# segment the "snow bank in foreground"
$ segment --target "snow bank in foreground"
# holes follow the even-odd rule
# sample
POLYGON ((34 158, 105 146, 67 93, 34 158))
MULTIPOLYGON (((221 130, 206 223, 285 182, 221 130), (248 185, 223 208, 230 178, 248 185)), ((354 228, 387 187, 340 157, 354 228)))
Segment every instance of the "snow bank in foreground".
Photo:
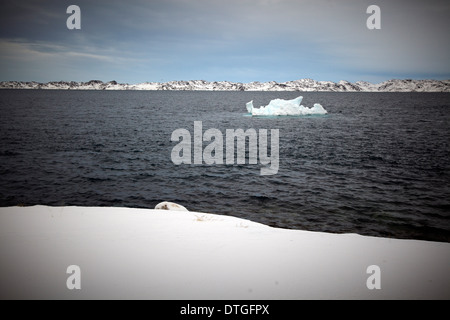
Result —
POLYGON ((259 299, 346 298, 369 299, 390 298, 413 299, 430 298, 450 298, 450 277, 448 271, 450 259, 450 243, 446 243, 366 237, 354 234, 335 234, 279 229, 233 217, 184 211, 113 208, 56 207, 23 207, 0 208, 0 298, 82 299, 99 298, 195 299, 259 299), (68 290, 65 285, 68 278, 67 269, 70 265, 79 265, 81 274, 81 290, 68 290), (380 266, 381 289, 368 290, 366 283, 368 278, 367 268, 372 265, 380 266))
POLYGON ((256 108, 253 105, 253 100, 245 104, 248 112, 255 116, 289 116, 312 115, 323 115, 328 113, 321 105, 317 103, 311 108, 305 107, 300 104, 303 98, 304 97, 300 96, 292 100, 276 99, 270 101, 269 105, 256 108))

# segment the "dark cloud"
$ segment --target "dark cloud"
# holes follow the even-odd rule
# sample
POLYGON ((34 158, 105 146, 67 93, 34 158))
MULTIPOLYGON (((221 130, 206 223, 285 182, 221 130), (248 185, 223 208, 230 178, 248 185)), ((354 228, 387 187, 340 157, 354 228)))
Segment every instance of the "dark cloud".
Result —
POLYGON ((55 77, 60 69, 61 78, 70 77, 66 64, 77 64, 77 75, 90 74, 96 69, 99 79, 115 70, 128 82, 159 80, 170 77, 177 79, 202 77, 211 80, 223 80, 234 69, 235 81, 258 80, 288 80, 319 75, 324 80, 371 80, 361 76, 371 74, 389 77, 396 75, 415 77, 430 75, 436 77, 450 77, 450 44, 448 39, 450 6, 447 1, 376 1, 382 11, 382 30, 370 31, 366 28, 366 8, 374 1, 252 0, 221 0, 101 1, 29 0, 3 3, 0 15, 0 54, 3 80, 13 79, 14 73, 26 75, 26 67, 33 79, 55 77), (66 28, 66 8, 73 3, 81 7, 82 29, 74 32, 66 28))

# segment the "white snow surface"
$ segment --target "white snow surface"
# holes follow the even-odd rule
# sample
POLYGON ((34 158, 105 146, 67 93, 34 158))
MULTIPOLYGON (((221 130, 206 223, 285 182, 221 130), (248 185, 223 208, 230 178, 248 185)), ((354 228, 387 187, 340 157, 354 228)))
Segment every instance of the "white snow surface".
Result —
POLYGON ((392 239, 362 236, 355 234, 335 234, 275 228, 235 217, 193 212, 148 209, 34 206, 0 208, 0 299, 20 299, 245 299, 450 299, 450 243, 392 239), (67 268, 72 265, 79 266, 81 273, 81 290, 70 290, 65 286, 68 279, 67 268), (380 266, 381 289, 369 290, 366 283, 371 274, 366 273, 370 265, 380 266))
POLYGON ((323 115, 328 113, 321 105, 317 103, 311 108, 306 107, 300 104, 303 98, 304 97, 300 96, 296 98, 291 100, 277 99, 271 100, 267 106, 262 106, 259 108, 255 108, 253 105, 253 101, 248 102, 246 105, 247 111, 254 116, 289 116, 312 115, 323 115))

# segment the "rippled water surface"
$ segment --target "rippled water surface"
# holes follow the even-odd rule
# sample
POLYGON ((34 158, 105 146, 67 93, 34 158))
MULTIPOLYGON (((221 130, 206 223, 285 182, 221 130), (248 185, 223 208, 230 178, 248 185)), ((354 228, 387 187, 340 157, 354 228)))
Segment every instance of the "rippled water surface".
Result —
POLYGON ((43 205, 112 206, 152 208, 162 200, 178 202, 191 210, 231 215, 283 228, 433 240, 450 242, 450 94, 422 93, 306 93, 284 92, 219 92, 53 91, 1 90, 0 95, 0 206, 45 204, 43 205), (202 121, 203 129, 218 128, 225 136, 226 129, 280 129, 280 167, 277 175, 260 176, 260 165, 173 165, 170 152, 177 143, 171 141, 172 131, 183 127, 193 134, 194 121, 202 121), (317 101, 330 113, 326 116, 255 118, 246 115, 245 103, 253 99, 255 106, 266 105, 273 98, 291 99, 303 94, 303 105, 310 107, 317 101))

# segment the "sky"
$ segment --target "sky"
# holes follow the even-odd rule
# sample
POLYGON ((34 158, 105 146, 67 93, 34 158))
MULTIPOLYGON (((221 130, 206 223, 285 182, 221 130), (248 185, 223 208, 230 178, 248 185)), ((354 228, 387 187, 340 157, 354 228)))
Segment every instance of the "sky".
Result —
POLYGON ((417 1, 413 0, 342 0, 338 1, 328 0, 132 0, 87 1, 82 0, 21 0, 2 3, 0 15, 0 81, 88 81, 94 79, 104 81, 116 80, 121 83, 162 82, 178 80, 230 81, 234 82, 273 81, 282 82, 306 78, 322 81, 366 81, 377 83, 391 79, 450 79, 450 2, 446 0, 417 1), (69 30, 65 24, 71 14, 66 13, 67 7, 74 4, 81 9, 81 30, 69 30), (370 5, 380 6, 380 29, 370 30, 365 23, 372 14, 365 12, 370 5))

